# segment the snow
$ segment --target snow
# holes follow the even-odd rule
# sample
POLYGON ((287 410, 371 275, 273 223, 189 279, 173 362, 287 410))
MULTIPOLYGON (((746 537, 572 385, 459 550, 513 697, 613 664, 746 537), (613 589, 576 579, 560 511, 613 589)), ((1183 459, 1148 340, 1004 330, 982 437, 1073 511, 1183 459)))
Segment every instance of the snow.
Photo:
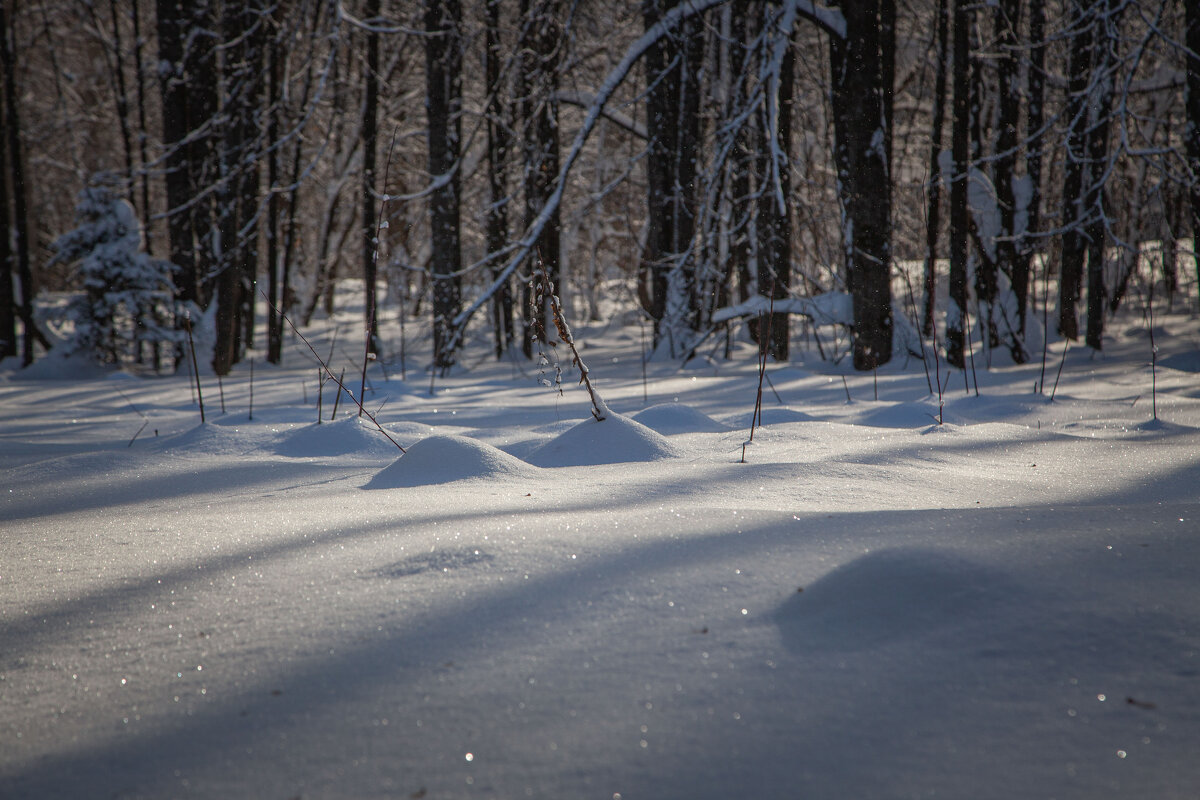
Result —
MULTIPOLYGON (((1064 364, 1054 397, 1034 393, 1042 363, 978 369, 979 396, 942 363, 944 396, 931 395, 918 358, 863 375, 797 346, 793 363, 768 365, 762 420, 740 464, 758 383, 753 345, 739 341, 734 361, 650 362, 642 384, 638 331, 578 324, 582 352, 614 415, 596 422, 582 387, 550 392, 507 362, 484 362, 430 384, 410 363, 409 383, 372 368, 366 404, 407 451, 403 454, 344 403, 337 419, 316 424, 315 367, 290 339, 282 368, 255 359, 253 420, 246 363, 223 381, 224 415, 212 377, 201 375, 209 421, 201 426, 188 376, 78 375, 48 359, 34 375, 0 363, 0 797, 610 798, 1195 797, 1200 786, 1200 599, 1194 574, 1200 559, 1200 320, 1156 310, 1154 398, 1148 336, 1132 309, 1110 327, 1104 353, 1049 342, 1046 385, 1064 364)), ((351 304, 338 319, 345 340, 363 317, 351 304)), ((304 332, 329 353, 323 322, 304 332)))

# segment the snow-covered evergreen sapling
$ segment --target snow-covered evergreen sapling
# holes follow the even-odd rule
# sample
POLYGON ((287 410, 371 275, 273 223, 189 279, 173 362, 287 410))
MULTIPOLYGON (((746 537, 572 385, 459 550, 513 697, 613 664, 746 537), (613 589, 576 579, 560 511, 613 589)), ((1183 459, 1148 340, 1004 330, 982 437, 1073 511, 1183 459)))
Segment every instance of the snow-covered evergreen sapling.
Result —
POLYGON ((67 314, 75 329, 66 347, 68 354, 84 354, 102 363, 117 364, 137 358, 142 344, 179 343, 182 334, 175 326, 173 279, 174 265, 143 252, 142 231, 132 206, 115 192, 113 179, 98 175, 77 197, 76 228, 55 240, 51 246, 55 253, 51 263, 74 264, 76 276, 83 292, 68 305, 67 314))

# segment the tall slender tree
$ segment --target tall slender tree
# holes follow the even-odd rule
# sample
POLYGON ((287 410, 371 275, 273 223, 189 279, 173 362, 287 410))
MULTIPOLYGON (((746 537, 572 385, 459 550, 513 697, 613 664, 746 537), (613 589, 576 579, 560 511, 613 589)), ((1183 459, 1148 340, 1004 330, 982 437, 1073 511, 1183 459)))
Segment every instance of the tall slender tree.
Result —
POLYGON ((177 267, 176 288, 178 299, 202 309, 208 306, 212 293, 213 260, 211 247, 214 199, 214 118, 217 110, 216 13, 214 0, 157 0, 157 31, 163 144, 166 149, 163 160, 170 259, 177 267))
MULTIPOLYGON (((1200 3, 1186 3, 1186 30, 1185 39, 1187 50, 1186 60, 1187 66, 1185 91, 1187 120, 1186 127, 1186 152, 1189 168, 1189 182, 1188 193, 1190 209, 1193 259, 1198 284, 1200 281, 1200 3)), ((1200 309, 1200 295, 1196 301, 1200 309)))
POLYGON ((968 194, 969 168, 969 139, 970 95, 968 62, 970 54, 968 0, 953 0, 953 117, 957 123, 952 126, 952 176, 950 194, 950 220, 949 243, 950 248, 949 303, 945 325, 946 357, 950 364, 959 368, 965 367, 966 347, 966 316, 968 312, 968 275, 969 217, 968 194))
POLYGON ((1089 107, 1088 98, 1092 63, 1096 0, 1071 0, 1068 4, 1071 35, 1068 68, 1068 94, 1065 109, 1068 125, 1065 153, 1062 218, 1064 230, 1061 239, 1058 333, 1073 341, 1078 338, 1077 305, 1080 299, 1084 264, 1087 255, 1084 222, 1088 210, 1085 201, 1089 107))
MULTIPOLYGON (((655 323, 655 345, 665 344, 671 356, 684 355, 696 328, 698 303, 695 281, 695 260, 692 248, 696 228, 699 137, 700 74, 703 46, 698 20, 689 20, 656 42, 646 54, 645 70, 648 87, 646 103, 648 143, 647 160, 647 230, 642 270, 647 279, 649 312, 655 323)), ((645 29, 651 29, 667 11, 679 4, 678 0, 643 0, 642 7, 645 29)))
POLYGON ((936 12, 935 82, 929 164, 930 177, 926 221, 926 244, 924 270, 922 331, 925 336, 934 336, 937 282, 936 266, 940 228, 941 199, 943 183, 941 169, 947 76, 951 54, 948 43, 949 13, 947 0, 939 0, 936 12))
POLYGON ((380 0, 366 0, 364 11, 366 22, 371 27, 367 33, 364 72, 364 97, 361 129, 362 163, 362 266, 365 290, 364 305, 365 323, 368 327, 369 346, 372 352, 380 352, 376 304, 377 262, 379 247, 377 236, 376 169, 378 142, 379 73, 379 50, 380 0))
MULTIPOLYGON (((559 140, 558 61, 561 55, 560 23, 561 5, 559 0, 522 0, 520 7, 522 34, 520 73, 522 113, 524 125, 523 158, 526 226, 530 225, 546 205, 554 189, 560 166, 559 140)), ((536 268, 544 271, 550 282, 557 288, 561 280, 561 214, 556 206, 539 235, 535 246, 536 268)), ((523 349, 527 357, 532 355, 534 331, 543 330, 549 335, 555 328, 549 314, 548 299, 542 308, 534 308, 535 293, 527 283, 523 303, 526 315, 523 339, 523 349)))
MULTIPOLYGON (((7 5, 0 2, 0 66, 4 87, 5 121, 7 164, 0 165, 0 173, 7 173, 11 204, 11 230, 17 270, 16 274, 20 284, 19 313, 23 325, 22 348, 22 363, 27 366, 34 361, 34 344, 37 334, 33 313, 33 298, 35 293, 30 262, 30 245, 25 181, 15 78, 17 65, 15 34, 9 22, 7 5)), ((4 234, 8 235, 9 225, 7 215, 4 219, 4 234)))
POLYGON ((462 141, 462 8, 458 0, 425 0, 426 111, 427 117, 428 169, 434 184, 430 197, 432 248, 430 266, 433 299, 432 310, 434 367, 445 371, 455 364, 455 351, 458 345, 452 323, 461 303, 461 176, 458 168, 462 141))
POLYGON ((891 270, 891 184, 886 143, 892 91, 884 85, 888 62, 895 56, 887 51, 888 40, 881 35, 881 20, 891 16, 893 0, 870 0, 866 2, 846 2, 841 8, 845 21, 845 38, 831 36, 832 112, 835 136, 834 153, 843 210, 842 241, 846 278, 853 304, 854 326, 853 362, 856 369, 870 370, 891 360, 893 329, 890 282, 891 270))

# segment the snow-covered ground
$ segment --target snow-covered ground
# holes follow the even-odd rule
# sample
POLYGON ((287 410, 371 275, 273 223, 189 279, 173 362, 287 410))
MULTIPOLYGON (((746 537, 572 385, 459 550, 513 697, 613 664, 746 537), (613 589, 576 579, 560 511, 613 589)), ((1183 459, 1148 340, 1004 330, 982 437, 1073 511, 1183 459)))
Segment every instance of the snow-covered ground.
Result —
MULTIPOLYGON (((404 456, 343 401, 337 417, 316 425, 316 369, 290 337, 283 368, 255 359, 253 420, 249 419, 250 364, 225 379, 222 415, 215 378, 203 377, 208 424, 202 425, 187 377, 81 376, 49 361, 28 376, 0 365, 0 798, 915 798, 1197 798, 1200 788, 1200 323, 1179 313, 1159 319, 1156 397, 1152 397, 1149 342, 1141 318, 1119 317, 1104 353, 1071 347, 1051 403, 1062 343, 1050 345, 1045 394, 1033 393, 1043 365, 978 369, 978 397, 955 372, 944 394, 944 425, 919 360, 863 376, 802 350, 793 364, 769 366, 761 427, 745 450, 758 375, 746 345, 734 362, 652 363, 642 384, 638 327, 575 325, 598 388, 618 416, 597 423, 569 372, 561 395, 538 384, 538 368, 484 360, 435 383, 411 368, 406 381, 373 367, 367 405, 409 453, 404 456)), ((332 365, 355 374, 357 317, 346 314, 332 365)), ((327 353, 332 328, 323 321, 307 331, 327 353)))

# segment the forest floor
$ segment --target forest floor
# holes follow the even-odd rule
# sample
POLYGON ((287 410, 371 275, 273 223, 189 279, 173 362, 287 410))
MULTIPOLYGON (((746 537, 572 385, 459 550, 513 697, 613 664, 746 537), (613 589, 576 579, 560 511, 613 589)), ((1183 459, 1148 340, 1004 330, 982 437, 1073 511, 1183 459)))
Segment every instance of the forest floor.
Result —
MULTIPOLYGON (((481 359, 430 386, 427 372, 372 367, 366 405, 408 453, 404 455, 342 400, 335 421, 328 386, 318 426, 314 359, 292 336, 279 368, 254 355, 252 420, 249 361, 223 381, 224 414, 214 377, 201 376, 208 422, 202 425, 189 378, 77 373, 50 361, 26 373, 0 363, 0 798, 20 798, 807 798, 1197 798, 1200 788, 1200 320, 1186 312, 1155 316, 1156 365, 1143 318, 1126 311, 1112 321, 1103 352, 1051 342, 1046 365, 976 367, 978 391, 954 371, 940 401, 917 358, 862 375, 801 348, 792 363, 768 365, 761 426, 745 449, 758 378, 752 347, 739 343, 734 359, 642 364, 637 326, 576 324, 595 383, 617 416, 597 423, 569 370, 561 394, 538 383, 554 369, 481 359)), ((323 319, 304 331, 357 388, 362 318, 351 304, 335 326, 323 319)))

